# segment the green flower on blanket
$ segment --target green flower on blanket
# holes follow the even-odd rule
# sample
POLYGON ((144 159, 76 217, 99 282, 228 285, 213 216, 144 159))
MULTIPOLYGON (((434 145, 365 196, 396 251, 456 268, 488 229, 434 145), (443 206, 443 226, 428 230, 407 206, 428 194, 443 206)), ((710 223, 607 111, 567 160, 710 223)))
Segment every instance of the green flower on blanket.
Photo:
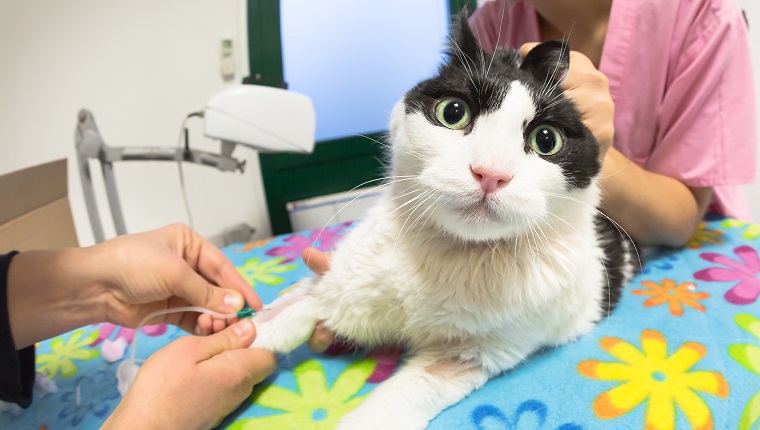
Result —
POLYGON ((235 430, 276 429, 299 429, 322 430, 334 429, 339 419, 359 405, 368 395, 356 396, 373 372, 376 364, 374 360, 365 358, 349 365, 338 377, 331 387, 328 387, 323 366, 317 360, 309 360, 299 365, 293 371, 298 389, 298 393, 273 384, 255 389, 253 396, 254 404, 283 412, 279 414, 236 421, 230 428, 235 430))
MULTIPOLYGON (((729 355, 737 362, 749 371, 760 377, 760 347, 749 344, 733 344, 728 349, 729 355)), ((750 399, 745 408, 739 424, 739 429, 742 430, 753 428, 760 420, 760 391, 750 399)), ((748 314, 738 314, 735 318, 736 324, 751 334, 760 342, 760 319, 748 314)))
POLYGON ((760 237, 760 225, 754 224, 739 220, 735 219, 726 219, 719 225, 722 227, 727 229, 732 228, 743 228, 744 230, 742 234, 742 237, 749 240, 754 240, 760 237))
POLYGON ((260 258, 253 258, 246 260, 243 266, 237 268, 237 270, 244 279, 254 288, 257 281, 264 284, 274 286, 282 283, 286 280, 280 276, 272 275, 291 271, 298 267, 297 264, 289 264, 283 265, 279 264, 284 260, 284 256, 279 258, 271 259, 262 262, 260 258))
POLYGON ((69 378, 77 374, 78 370, 73 360, 89 360, 99 356, 101 351, 88 347, 98 338, 99 330, 90 331, 84 338, 85 330, 77 330, 65 341, 60 338, 53 339, 50 343, 51 354, 38 354, 36 358, 36 362, 38 366, 38 371, 46 375, 51 379, 55 378, 59 371, 64 378, 69 378))

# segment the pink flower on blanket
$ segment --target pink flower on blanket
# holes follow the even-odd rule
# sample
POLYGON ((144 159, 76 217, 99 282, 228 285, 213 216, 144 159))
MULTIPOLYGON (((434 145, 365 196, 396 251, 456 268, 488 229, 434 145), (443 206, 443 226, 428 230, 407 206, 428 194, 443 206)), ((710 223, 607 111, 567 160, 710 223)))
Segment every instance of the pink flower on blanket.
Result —
POLYGON ((289 244, 287 245, 278 246, 266 251, 266 255, 271 256, 283 256, 286 258, 281 262, 284 264, 288 263, 300 257, 303 251, 308 248, 312 247, 322 251, 332 250, 335 246, 336 242, 342 237, 341 231, 345 228, 349 226, 352 222, 346 222, 327 228, 312 230, 308 236, 301 234, 294 234, 283 240, 289 244))
MULTIPOLYGON (((89 346, 93 347, 108 339, 115 331, 116 335, 114 341, 120 338, 124 339, 127 345, 131 344, 134 337, 134 329, 123 327, 109 323, 94 324, 100 327, 99 335, 96 340, 92 342, 89 346)), ((141 328, 142 333, 152 337, 163 335, 167 330, 167 324, 159 324, 157 325, 145 326, 141 328)))
POLYGON ((738 261, 721 254, 713 253, 704 253, 700 255, 702 259, 727 267, 712 267, 695 272, 694 277, 699 280, 714 282, 721 282, 740 281, 725 293, 724 297, 728 302, 738 305, 747 305, 755 302, 760 294, 760 259, 756 250, 749 246, 741 246, 734 249, 734 253, 739 257, 738 261))

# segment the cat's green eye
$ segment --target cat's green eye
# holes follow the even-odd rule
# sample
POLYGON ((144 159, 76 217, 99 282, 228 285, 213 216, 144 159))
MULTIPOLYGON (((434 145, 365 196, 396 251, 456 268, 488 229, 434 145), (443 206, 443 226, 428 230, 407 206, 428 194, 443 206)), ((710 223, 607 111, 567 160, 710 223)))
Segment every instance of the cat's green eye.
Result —
POLYGON ((450 129, 459 130, 463 129, 469 125, 471 121, 471 113, 470 108, 464 100, 454 97, 447 97, 438 103, 436 107, 436 118, 442 125, 450 129))
POLYGON ((561 132, 555 127, 546 124, 542 124, 534 128, 529 135, 529 142, 532 149, 541 156, 548 156, 556 154, 564 145, 564 138, 561 132))

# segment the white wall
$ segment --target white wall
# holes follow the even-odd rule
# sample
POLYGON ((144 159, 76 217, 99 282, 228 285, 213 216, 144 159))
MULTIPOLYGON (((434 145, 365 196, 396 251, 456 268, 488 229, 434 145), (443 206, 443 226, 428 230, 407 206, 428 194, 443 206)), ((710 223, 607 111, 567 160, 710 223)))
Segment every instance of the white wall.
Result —
MULTIPOLYGON (((757 102, 756 121, 760 134, 760 4, 755 0, 739 0, 740 5, 746 12, 750 25, 750 39, 755 79, 754 80, 756 100, 757 102)), ((757 155, 758 176, 755 183, 744 188, 752 211, 752 220, 756 223, 760 223, 760 148, 758 148, 757 155)))
MULTIPOLYGON (((69 191, 78 235, 82 246, 94 243, 82 195, 74 149, 74 133, 78 109, 85 107, 92 111, 103 138, 110 146, 176 146, 181 121, 187 113, 201 109, 210 96, 231 83, 239 82, 248 71, 245 0, 133 0, 129 1, 71 0, 66 2, 34 0, 0 0, 0 174, 59 158, 69 158, 69 191), (224 37, 234 38, 237 69, 235 78, 225 83, 220 73, 220 43, 224 37)), ((259 236, 271 235, 258 166, 258 156, 240 147, 234 155, 248 160, 245 174, 235 174, 193 165, 185 165, 185 181, 196 229, 204 235, 213 235, 234 224, 245 222, 256 228, 259 236)), ((187 222, 180 191, 176 163, 139 162, 116 165, 116 176, 127 227, 130 232, 144 231, 176 221, 187 222)), ((191 120, 191 147, 216 151, 219 145, 202 136, 201 120, 191 120)), ((97 176, 98 198, 108 238, 114 235, 102 189, 102 181, 97 176)))

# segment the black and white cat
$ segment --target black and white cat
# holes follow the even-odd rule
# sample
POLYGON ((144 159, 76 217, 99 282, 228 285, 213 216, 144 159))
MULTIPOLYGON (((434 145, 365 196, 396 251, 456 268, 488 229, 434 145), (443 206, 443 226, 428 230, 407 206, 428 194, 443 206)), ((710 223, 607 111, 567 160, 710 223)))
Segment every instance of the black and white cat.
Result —
POLYGON ((422 429, 443 409, 457 402, 491 378, 513 367, 541 347, 569 342, 590 331, 616 305, 621 289, 633 275, 636 259, 634 245, 596 210, 600 196, 598 146, 573 104, 564 98, 559 87, 569 65, 568 47, 559 40, 538 45, 523 59, 514 50, 497 50, 492 56, 483 52, 462 14, 448 61, 434 78, 419 83, 395 106, 390 123, 392 174, 384 189, 383 201, 344 239, 333 256, 329 272, 277 300, 254 318, 258 334, 253 346, 288 353, 306 341, 320 319, 340 336, 369 347, 390 344, 406 346, 409 358, 391 378, 379 385, 366 401, 340 421, 339 429, 422 429))

